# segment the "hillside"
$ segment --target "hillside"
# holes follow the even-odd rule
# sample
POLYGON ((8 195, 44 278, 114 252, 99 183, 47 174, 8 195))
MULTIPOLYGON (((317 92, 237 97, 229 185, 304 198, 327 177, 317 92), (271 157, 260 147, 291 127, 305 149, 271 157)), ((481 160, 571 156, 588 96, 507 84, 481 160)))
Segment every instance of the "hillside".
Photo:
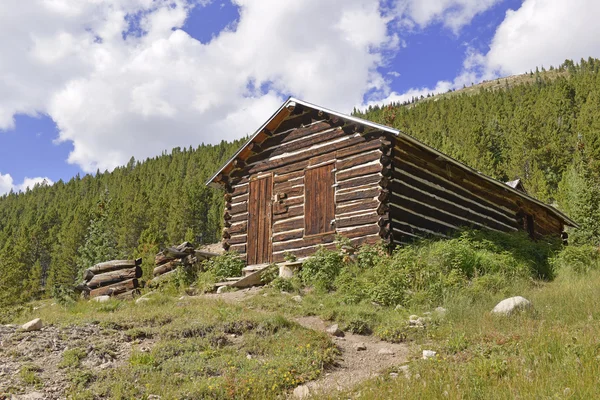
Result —
MULTIPOLYGON (((199 243, 209 243, 218 240, 221 227, 222 196, 218 191, 206 188, 203 182, 241 145, 241 141, 186 149, 177 149, 140 163, 132 159, 130 163, 113 171, 74 178, 68 182, 60 181, 50 187, 39 187, 22 194, 12 193, 0 198, 0 305, 58 293, 74 284, 83 268, 107 259, 145 257, 145 274, 150 272, 152 257, 160 247, 187 240, 199 243)), ((570 235, 573 242, 600 242, 600 81, 600 60, 590 59, 577 65, 569 61, 554 70, 511 79, 508 86, 501 80, 434 98, 438 101, 422 101, 409 108, 398 105, 373 108, 358 116, 398 128, 482 172, 504 181, 521 177, 529 193, 545 201, 555 204, 581 224, 582 229, 570 235)))

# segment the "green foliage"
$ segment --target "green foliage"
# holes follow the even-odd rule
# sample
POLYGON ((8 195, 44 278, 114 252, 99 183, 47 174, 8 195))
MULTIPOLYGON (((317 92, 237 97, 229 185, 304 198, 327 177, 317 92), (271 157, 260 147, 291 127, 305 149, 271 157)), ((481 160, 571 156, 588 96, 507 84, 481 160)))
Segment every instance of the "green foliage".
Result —
POLYGON ((43 383, 42 379, 37 374, 43 370, 38 366, 33 364, 25 364, 20 368, 19 373, 19 377, 24 384, 30 386, 41 387, 43 383))
POLYGON ((270 283, 278 277, 279 273, 279 268, 276 264, 272 264, 268 266, 260 273, 261 282, 268 284, 270 283))
POLYGON ((567 246, 551 260, 559 275, 574 273, 578 275, 583 275, 588 273, 591 271, 600 271, 600 247, 588 245, 584 245, 580 246, 567 246))
POLYGON ((79 367, 81 360, 87 356, 87 352, 81 348, 74 348, 66 350, 62 353, 62 361, 58 364, 59 368, 75 368, 79 367))
POLYGON ((343 257, 338 251, 330 251, 320 246, 316 253, 304 262, 301 271, 301 280, 307 285, 313 286, 316 290, 329 291, 334 288, 334 282, 342 269, 343 265, 343 257))
POLYGON ((217 280, 223 280, 230 277, 236 277, 240 276, 245 265, 244 260, 242 260, 238 254, 234 252, 226 252, 221 255, 214 257, 203 262, 203 268, 206 270, 211 272, 217 280))
POLYGON ((110 260, 116 259, 118 254, 117 249, 117 244, 114 233, 114 228, 109 219, 109 215, 111 200, 107 191, 106 191, 98 202, 88 229, 84 244, 78 250, 79 255, 78 264, 81 272, 86 269, 98 263, 110 260))

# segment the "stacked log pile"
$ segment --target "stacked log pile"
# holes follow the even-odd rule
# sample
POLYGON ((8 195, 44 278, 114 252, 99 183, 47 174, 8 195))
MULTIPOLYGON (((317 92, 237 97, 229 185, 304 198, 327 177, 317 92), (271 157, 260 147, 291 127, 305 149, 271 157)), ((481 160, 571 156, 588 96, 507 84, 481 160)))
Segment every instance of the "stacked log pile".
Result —
POLYGON ((148 283, 151 286, 157 285, 162 282, 167 281, 175 276, 176 271, 178 267, 190 268, 196 264, 199 261, 195 253, 194 246, 188 242, 184 242, 177 246, 173 247, 168 247, 155 256, 155 267, 153 271, 154 278, 148 283))
POLYGON ((137 279, 142 277, 141 258, 136 260, 114 260, 101 263, 95 265, 84 272, 82 288, 92 298, 105 295, 112 296, 121 299, 133 298, 138 292, 140 285, 137 279))

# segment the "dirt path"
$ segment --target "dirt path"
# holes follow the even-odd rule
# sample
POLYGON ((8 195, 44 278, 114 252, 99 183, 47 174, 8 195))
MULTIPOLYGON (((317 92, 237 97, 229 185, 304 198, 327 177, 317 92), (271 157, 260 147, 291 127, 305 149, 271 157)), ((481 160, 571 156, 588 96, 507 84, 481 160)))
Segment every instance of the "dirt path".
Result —
MULTIPOLYGON (((377 376, 384 369, 400 365, 407 362, 409 351, 408 345, 402 344, 394 344, 381 341, 372 336, 365 336, 346 333, 344 337, 332 337, 341 352, 337 367, 320 378, 296 389, 291 397, 293 398, 313 396, 352 388, 362 381, 377 376), (366 349, 358 351, 358 347, 366 349)), ((295 319, 299 324, 309 329, 326 332, 328 325, 320 318, 311 316, 295 319)))
MULTIPOLYGON (((402 365, 408 361, 409 347, 405 344, 395 344, 382 341, 373 336, 365 336, 346 333, 343 338, 331 336, 341 352, 336 369, 326 372, 321 378, 296 388, 290 398, 300 398, 349 389, 363 381, 378 375, 384 370, 391 367, 402 365), (358 350, 358 347, 364 347, 364 350, 358 350)), ((261 288, 252 288, 218 294, 207 294, 197 297, 221 300, 230 303, 239 303, 260 293, 261 288)), ((330 325, 317 316, 295 318, 300 325, 306 328, 318 331, 325 332, 330 325)))

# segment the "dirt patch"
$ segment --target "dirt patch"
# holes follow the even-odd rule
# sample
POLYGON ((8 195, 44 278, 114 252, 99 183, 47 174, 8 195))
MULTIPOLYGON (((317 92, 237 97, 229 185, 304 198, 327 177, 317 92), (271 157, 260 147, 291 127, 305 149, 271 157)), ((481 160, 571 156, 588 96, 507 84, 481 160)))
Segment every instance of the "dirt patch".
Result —
POLYGON ((14 325, 0 326, 0 399, 9 398, 11 394, 18 395, 13 398, 35 398, 35 395, 42 393, 44 399, 62 399, 66 397, 66 393, 76 372, 90 371, 92 373, 122 365, 130 357, 132 344, 123 331, 109 329, 93 324, 65 327, 45 326, 40 331, 22 332, 14 325))
MULTIPOLYGON (((341 356, 335 369, 326 373, 320 378, 305 385, 310 395, 323 394, 352 388, 362 381, 378 376, 385 369, 406 363, 410 348, 405 344, 395 344, 384 342, 372 336, 365 336, 346 333, 344 337, 332 337, 341 352, 341 356)), ((319 318, 311 316, 295 319, 299 324, 309 329, 325 332, 329 325, 319 318)))

